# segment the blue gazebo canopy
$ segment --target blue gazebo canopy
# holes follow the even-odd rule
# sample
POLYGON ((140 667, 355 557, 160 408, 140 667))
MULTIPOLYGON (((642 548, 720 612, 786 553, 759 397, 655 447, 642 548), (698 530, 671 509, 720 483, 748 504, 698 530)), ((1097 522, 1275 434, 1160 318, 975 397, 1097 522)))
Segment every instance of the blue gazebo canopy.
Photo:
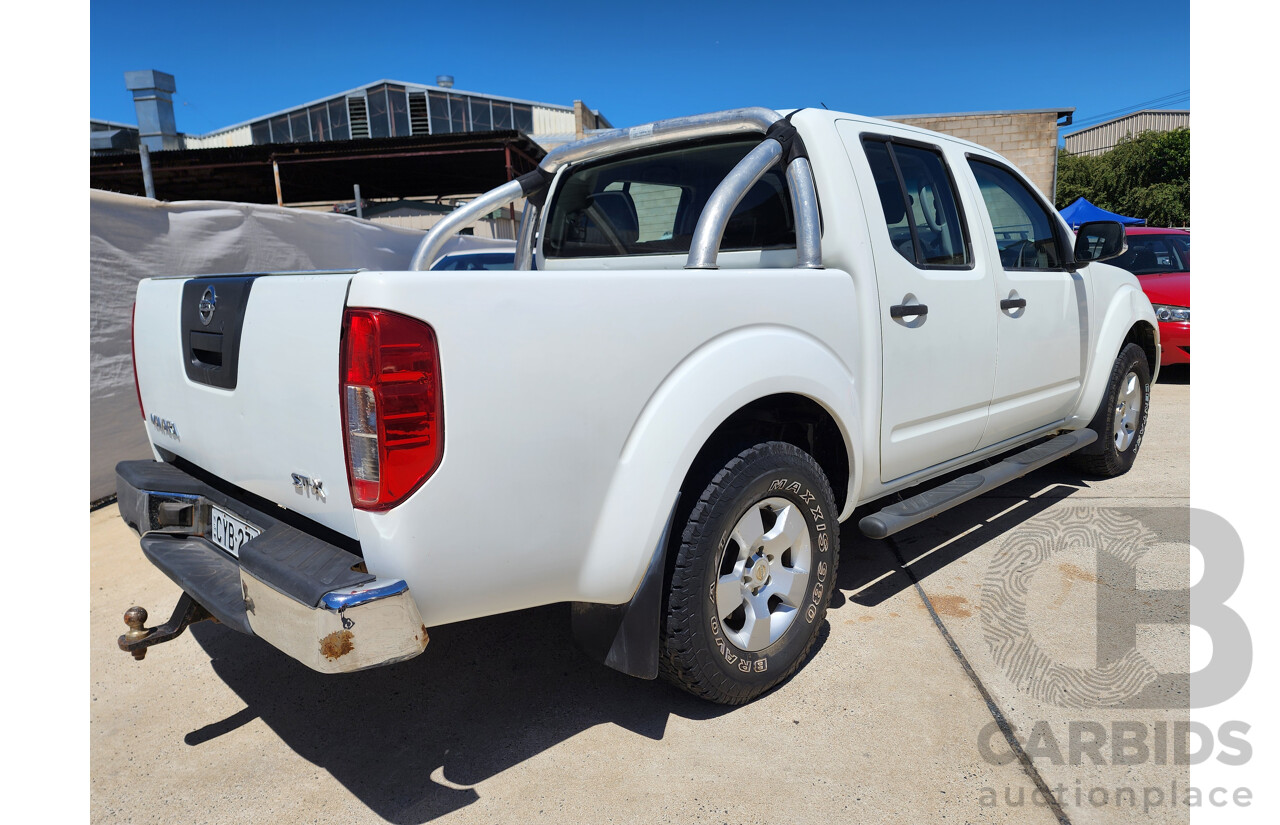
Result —
POLYGON ((1117 221, 1125 225, 1145 225, 1145 219, 1130 217, 1111 212, 1096 206, 1082 196, 1059 212, 1074 231, 1081 225, 1091 221, 1117 221))

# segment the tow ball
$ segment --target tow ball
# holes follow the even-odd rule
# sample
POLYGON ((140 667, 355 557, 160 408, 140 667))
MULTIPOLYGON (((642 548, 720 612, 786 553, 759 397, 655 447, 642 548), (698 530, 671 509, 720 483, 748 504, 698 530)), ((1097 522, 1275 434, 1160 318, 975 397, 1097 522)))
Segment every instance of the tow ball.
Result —
POLYGON ((131 653, 136 660, 144 660, 148 647, 171 640, 181 635, 188 626, 201 621, 210 620, 217 621, 208 611, 188 594, 184 592, 177 604, 168 622, 162 625, 151 628, 144 627, 148 617, 148 612, 140 606, 132 606, 124 613, 124 622, 129 627, 129 631, 119 637, 118 643, 121 650, 131 653))

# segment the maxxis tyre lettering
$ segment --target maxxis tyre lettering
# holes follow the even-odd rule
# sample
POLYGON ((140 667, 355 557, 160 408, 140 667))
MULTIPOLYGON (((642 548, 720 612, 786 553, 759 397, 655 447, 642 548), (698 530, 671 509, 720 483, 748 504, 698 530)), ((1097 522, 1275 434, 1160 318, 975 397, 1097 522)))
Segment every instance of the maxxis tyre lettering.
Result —
MULTIPOLYGON (((725 704, 743 704, 790 677, 807 658, 817 638, 835 582, 839 550, 838 510, 828 480, 815 460, 799 448, 783 442, 763 442, 743 451, 723 467, 701 493, 682 527, 661 634, 660 676, 694 695, 725 704), (716 590, 731 532, 748 509, 772 502, 784 503, 792 508, 792 517, 802 516, 807 538, 808 566, 804 592, 779 637, 759 650, 744 649, 731 640, 729 630, 718 616, 716 590)), ((780 601, 779 608, 793 609, 780 601)))
POLYGON ((1098 433, 1100 448, 1095 452, 1074 454, 1071 459, 1074 466, 1090 474, 1105 477, 1114 477, 1124 474, 1132 467, 1143 441, 1149 412, 1151 389, 1150 369, 1144 352, 1137 344, 1130 343, 1121 350, 1114 363, 1102 401, 1089 427, 1098 433), (1124 450, 1117 449, 1115 435, 1115 411, 1125 378, 1131 373, 1136 374, 1141 390, 1141 408, 1132 440, 1124 450))

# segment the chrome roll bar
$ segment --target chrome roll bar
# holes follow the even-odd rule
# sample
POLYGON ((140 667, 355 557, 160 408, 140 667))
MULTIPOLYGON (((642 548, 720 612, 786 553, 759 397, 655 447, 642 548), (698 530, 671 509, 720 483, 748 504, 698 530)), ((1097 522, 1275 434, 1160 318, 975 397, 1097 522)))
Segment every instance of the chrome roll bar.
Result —
POLYGON ((638 149, 705 137, 766 131, 775 122, 782 118, 776 111, 761 107, 750 107, 665 120, 626 129, 617 129, 596 134, 579 141, 558 147, 550 152, 539 165, 547 172, 553 173, 563 166, 624 149, 638 149))
MULTIPOLYGON (((738 163, 717 187, 704 207, 695 228, 685 269, 716 269, 719 248, 730 217, 744 196, 782 156, 784 149, 778 140, 767 138, 738 163)), ((820 218, 812 169, 806 157, 796 157, 787 165, 786 178, 796 220, 797 268, 822 269, 820 218)))
POLYGON ((426 270, 440 255, 447 240, 462 229, 505 204, 516 200, 524 196, 520 181, 512 180, 482 195, 450 213, 433 227, 419 245, 410 263, 410 269, 415 271, 426 270))
POLYGON ((783 148, 777 140, 767 138, 745 156, 726 176, 715 189, 703 209, 693 235, 685 269, 715 269, 718 252, 727 224, 734 210, 745 195, 782 156, 783 148))
MULTIPOLYGON (((714 136, 767 132, 781 117, 777 112, 759 106, 659 121, 627 129, 615 129, 555 148, 538 164, 546 182, 559 168, 607 154, 714 136)), ((749 153, 722 181, 701 214, 694 233, 686 268, 714 269, 723 233, 734 208, 751 188, 782 155, 782 145, 771 137, 749 153)), ((433 227, 416 250, 410 266, 414 270, 426 270, 441 253, 448 238, 498 207, 526 195, 522 180, 512 180, 455 210, 433 227)), ((791 162, 785 174, 797 222, 797 268, 822 268, 818 209, 813 177, 807 159, 800 157, 791 162)), ((520 228, 515 268, 523 271, 532 267, 534 233, 543 209, 528 200, 520 228)))
POLYGON ((821 242, 821 223, 812 168, 807 158, 800 157, 793 160, 788 166, 786 176, 796 218, 797 268, 810 269, 823 269, 821 242))
POLYGON ((532 270, 534 232, 540 217, 540 208, 530 201, 526 201, 520 225, 514 266, 516 270, 532 270))

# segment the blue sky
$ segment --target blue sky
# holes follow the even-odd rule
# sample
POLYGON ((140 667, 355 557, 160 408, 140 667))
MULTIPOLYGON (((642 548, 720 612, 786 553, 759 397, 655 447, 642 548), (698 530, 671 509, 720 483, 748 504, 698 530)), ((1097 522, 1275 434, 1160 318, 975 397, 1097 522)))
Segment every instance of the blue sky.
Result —
POLYGON ((94 0, 90 20, 90 117, 136 123, 123 72, 154 68, 176 76, 175 109, 179 131, 198 134, 384 78, 432 84, 437 74, 453 74, 460 89, 568 105, 577 98, 606 115, 617 126, 744 105, 783 107, 821 106, 871 115, 1075 107, 1077 121, 1190 89, 1188 5, 1130 1, 1118 15, 1116 3, 957 2, 871 3, 540 3, 388 4, 265 2, 176 3, 146 8, 116 0, 94 0))

